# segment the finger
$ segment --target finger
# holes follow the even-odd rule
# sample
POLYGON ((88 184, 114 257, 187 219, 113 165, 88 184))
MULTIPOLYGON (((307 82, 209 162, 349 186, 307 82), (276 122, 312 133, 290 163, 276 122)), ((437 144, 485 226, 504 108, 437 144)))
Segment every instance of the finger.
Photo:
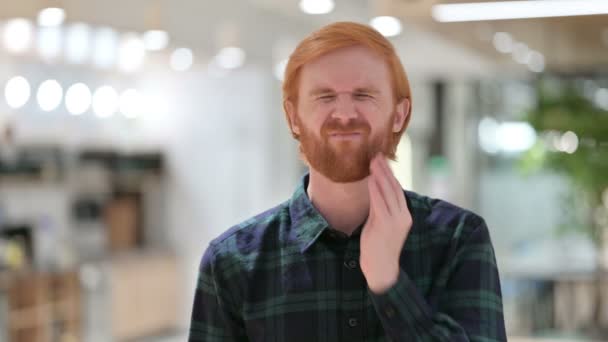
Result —
POLYGON ((389 166, 387 159, 382 156, 379 161, 388 182, 391 187, 391 197, 392 195, 399 206, 401 203, 400 199, 403 197, 402 190, 400 185, 389 166))
POLYGON ((377 171, 372 171, 370 176, 368 180, 368 187, 370 198, 370 218, 374 218, 376 215, 385 216, 389 214, 388 208, 384 199, 381 193, 376 180, 377 177, 375 173, 377 171))
POLYGON ((401 185, 390 168, 388 161, 385 157, 381 159, 381 164, 388 175, 389 182, 392 186, 397 203, 400 210, 407 210, 407 206, 401 185))
POLYGON ((374 208, 375 203, 372 197, 372 178, 371 173, 368 179, 368 183, 369 202, 369 206, 368 217, 365 223, 369 223, 373 219, 375 211, 374 208))
POLYGON ((382 156, 378 156, 374 161, 374 166, 376 173, 376 178, 382 195, 388 207, 389 213, 393 214, 397 214, 400 210, 398 202, 398 198, 396 194, 393 186, 391 183, 390 178, 394 176, 383 167, 381 158, 383 158, 382 156))

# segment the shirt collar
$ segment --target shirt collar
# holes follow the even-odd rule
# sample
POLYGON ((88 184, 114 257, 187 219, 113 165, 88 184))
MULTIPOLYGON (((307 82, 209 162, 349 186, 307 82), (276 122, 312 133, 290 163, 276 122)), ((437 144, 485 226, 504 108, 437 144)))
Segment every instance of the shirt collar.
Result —
MULTIPOLYGON (((306 173, 302 178, 291 198, 289 202, 289 212, 291 220, 291 231, 289 235, 291 239, 297 243, 301 252, 305 252, 319 237, 325 229, 330 229, 329 224, 314 206, 310 200, 306 191, 309 183, 309 173, 306 173)), ((411 200, 407 194, 413 195, 414 193, 403 190, 404 196, 411 213, 413 222, 412 231, 414 231, 418 220, 416 213, 413 209, 411 200)), ((361 224, 355 232, 354 235, 360 234, 362 228, 364 224, 361 224)))
POLYGON ((309 173, 305 173, 291 198, 289 204, 289 210, 291 221, 291 235, 298 245, 301 252, 305 252, 318 238, 329 225, 323 217, 313 205, 308 196, 306 191, 309 181, 309 173))

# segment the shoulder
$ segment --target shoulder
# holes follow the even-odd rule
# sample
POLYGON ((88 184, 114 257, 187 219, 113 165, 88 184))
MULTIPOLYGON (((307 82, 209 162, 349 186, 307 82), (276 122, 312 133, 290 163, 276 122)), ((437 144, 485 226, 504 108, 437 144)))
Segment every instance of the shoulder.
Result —
POLYGON ((233 226, 211 241, 208 248, 215 258, 230 257, 244 257, 249 254, 258 252, 262 245, 264 237, 271 235, 279 234, 279 228, 281 223, 289 218, 288 202, 284 202, 274 207, 268 209, 233 226))
POLYGON ((488 236, 487 226, 483 217, 471 210, 463 208, 450 202, 440 199, 433 198, 410 191, 405 191, 408 202, 414 223, 421 233, 427 233, 444 235, 451 240, 455 238, 459 240, 466 239, 473 234, 481 233, 488 236))

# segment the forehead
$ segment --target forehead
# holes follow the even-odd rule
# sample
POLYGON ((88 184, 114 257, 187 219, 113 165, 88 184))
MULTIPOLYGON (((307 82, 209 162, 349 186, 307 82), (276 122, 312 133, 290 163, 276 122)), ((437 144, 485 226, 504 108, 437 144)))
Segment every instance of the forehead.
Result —
POLYGON ((319 87, 324 87, 333 89, 337 91, 348 91, 358 87, 367 87, 372 86, 380 90, 390 90, 391 82, 388 66, 384 58, 377 53, 368 48, 361 46, 354 46, 336 50, 326 54, 304 65, 301 71, 301 76, 300 91, 307 91, 319 87))

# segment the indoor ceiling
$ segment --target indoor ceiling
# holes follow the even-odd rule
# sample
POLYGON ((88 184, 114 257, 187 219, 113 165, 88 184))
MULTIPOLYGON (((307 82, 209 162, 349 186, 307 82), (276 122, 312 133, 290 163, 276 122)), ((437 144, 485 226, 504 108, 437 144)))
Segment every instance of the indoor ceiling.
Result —
MULTIPOLYGON (((608 71, 608 15, 597 15, 545 18, 467 22, 440 23, 431 18, 431 7, 435 4, 441 4, 471 2, 487 2, 479 0, 391 0, 391 12, 397 14, 405 21, 455 40, 492 58, 508 60, 510 56, 498 52, 493 46, 493 37, 496 32, 507 32, 516 40, 543 54, 548 70, 563 72, 587 72, 608 71)), ((581 0, 581 7, 586 0, 581 0)))
POLYGON ((497 51, 493 44, 494 33, 507 32, 516 40, 543 54, 545 59, 546 69, 563 72, 600 72, 608 69, 608 15, 551 18, 544 19, 504 20, 477 22, 451 23, 439 23, 431 17, 431 8, 434 4, 464 2, 460 1, 419 0, 336 0, 336 9, 328 15, 312 16, 301 13, 298 8, 298 0, 127 0, 20 0, 16 1, 0 1, 0 20, 16 17, 35 18, 36 12, 42 8, 58 4, 66 9, 68 21, 82 21, 95 25, 106 25, 125 31, 133 30, 142 32, 155 26, 160 26, 170 32, 173 44, 188 46, 201 51, 213 51, 227 39, 225 34, 217 33, 226 25, 237 28, 231 39, 240 43, 252 58, 271 59, 278 40, 296 41, 312 30, 328 22, 338 20, 352 20, 366 22, 374 15, 389 14, 400 18, 404 25, 404 36, 395 40, 407 45, 407 28, 429 32, 446 40, 463 46, 498 64, 516 65, 511 56, 497 51))

